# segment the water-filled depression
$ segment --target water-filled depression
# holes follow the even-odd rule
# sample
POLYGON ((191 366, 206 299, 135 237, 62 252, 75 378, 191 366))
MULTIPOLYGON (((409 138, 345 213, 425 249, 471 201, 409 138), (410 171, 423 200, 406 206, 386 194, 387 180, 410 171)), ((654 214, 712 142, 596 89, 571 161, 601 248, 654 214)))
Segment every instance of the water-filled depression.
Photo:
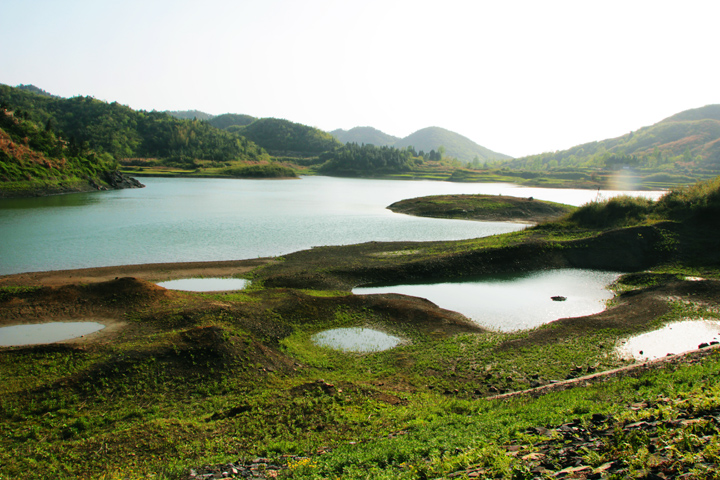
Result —
POLYGON ((532 328, 561 318, 583 316, 598 313, 605 309, 605 302, 614 296, 607 287, 619 277, 620 273, 580 269, 556 269, 543 271, 482 276, 450 282, 355 288, 353 294, 397 293, 425 298, 443 308, 459 312, 484 327, 501 331, 510 331, 532 328), (565 297, 565 301, 554 301, 552 297, 565 297))

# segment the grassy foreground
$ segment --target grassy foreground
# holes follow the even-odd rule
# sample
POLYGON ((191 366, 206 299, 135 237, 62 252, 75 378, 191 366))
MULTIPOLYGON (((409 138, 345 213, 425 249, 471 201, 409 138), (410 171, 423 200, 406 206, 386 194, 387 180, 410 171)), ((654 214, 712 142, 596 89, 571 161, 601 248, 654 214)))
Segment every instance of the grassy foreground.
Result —
POLYGON ((54 287, 19 276, 0 278, 0 326, 40 321, 97 320, 114 326, 113 330, 62 344, 0 348, 0 478, 186 478, 206 465, 257 461, 259 476, 286 478, 549 478, 561 471, 564 478, 664 478, 717 478, 720 356, 712 348, 697 356, 551 388, 556 382, 629 365, 614 352, 617 340, 683 318, 718 318, 720 307, 716 208, 717 182, 674 193, 654 204, 626 199, 581 208, 562 220, 512 234, 458 242, 380 243, 312 249, 258 266, 244 276, 254 279, 250 290, 224 294, 192 294, 165 290, 146 280, 161 279, 162 269, 107 281, 71 280, 54 287), (617 296, 606 311, 590 317, 563 319, 529 331, 502 333, 483 330, 460 316, 420 299, 391 295, 355 296, 350 288, 368 282, 434 278, 569 266, 620 269, 630 272, 615 285, 617 296), (311 341, 313 333, 341 326, 370 326, 404 338, 403 345, 384 352, 357 355, 318 347, 311 341), (596 441, 574 440, 564 431, 599 431, 597 419, 605 421, 596 441), (500 393, 546 387, 544 392, 493 399, 500 393), (656 427, 653 431, 630 428, 641 421, 656 427))

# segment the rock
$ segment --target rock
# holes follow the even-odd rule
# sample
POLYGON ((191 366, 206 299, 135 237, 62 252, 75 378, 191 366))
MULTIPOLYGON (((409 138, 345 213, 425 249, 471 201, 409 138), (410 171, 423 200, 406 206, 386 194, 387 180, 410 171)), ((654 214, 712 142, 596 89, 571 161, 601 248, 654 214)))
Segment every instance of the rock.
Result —
POLYGON ((135 188, 144 188, 144 185, 134 178, 126 176, 118 171, 114 171, 110 172, 106 172, 104 176, 104 180, 112 187, 116 189, 135 188))
POLYGON ((559 296, 553 296, 550 298, 554 301, 566 301, 567 297, 557 295, 559 296))

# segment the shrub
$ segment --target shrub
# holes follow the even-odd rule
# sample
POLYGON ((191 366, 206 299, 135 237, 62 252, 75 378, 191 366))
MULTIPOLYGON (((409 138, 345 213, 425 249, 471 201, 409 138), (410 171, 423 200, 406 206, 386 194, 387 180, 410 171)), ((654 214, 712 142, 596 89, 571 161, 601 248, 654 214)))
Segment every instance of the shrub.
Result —
POLYGON ((602 228, 619 227, 642 222, 652 213, 655 202, 651 200, 641 197, 634 197, 623 195, 607 200, 590 202, 580 207, 568 217, 569 221, 583 227, 592 228, 602 228))

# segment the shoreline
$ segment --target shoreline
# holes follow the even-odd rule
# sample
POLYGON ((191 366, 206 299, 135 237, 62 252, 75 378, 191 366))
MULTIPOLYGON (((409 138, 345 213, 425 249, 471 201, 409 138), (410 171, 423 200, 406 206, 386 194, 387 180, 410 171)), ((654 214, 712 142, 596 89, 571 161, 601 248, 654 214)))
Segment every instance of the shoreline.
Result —
POLYGON ((47 286, 59 286, 78 283, 101 282, 113 280, 119 277, 133 277, 148 281, 163 281, 192 276, 211 276, 226 277, 240 275, 247 273, 259 266, 277 262, 273 257, 262 257, 255 259, 179 262, 138 264, 82 268, 9 274, 0 276, 0 287, 12 285, 28 286, 32 285, 47 286))

